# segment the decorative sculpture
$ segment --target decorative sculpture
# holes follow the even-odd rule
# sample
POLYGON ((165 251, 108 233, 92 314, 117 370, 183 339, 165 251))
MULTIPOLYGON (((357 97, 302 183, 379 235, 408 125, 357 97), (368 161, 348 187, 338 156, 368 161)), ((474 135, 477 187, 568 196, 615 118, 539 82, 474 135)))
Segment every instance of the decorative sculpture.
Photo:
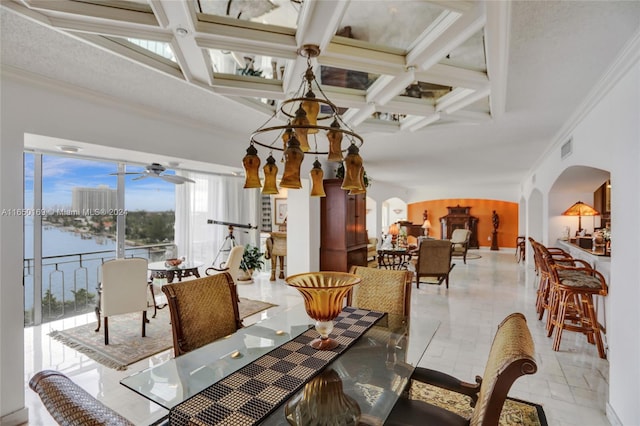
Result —
POLYGON ((497 230, 499 226, 499 215, 495 212, 497 211, 493 210, 492 215, 492 220, 494 231, 493 229, 492 238, 492 242, 490 250, 495 251, 499 250, 499 248, 497 240, 497 234, 498 234, 497 230))

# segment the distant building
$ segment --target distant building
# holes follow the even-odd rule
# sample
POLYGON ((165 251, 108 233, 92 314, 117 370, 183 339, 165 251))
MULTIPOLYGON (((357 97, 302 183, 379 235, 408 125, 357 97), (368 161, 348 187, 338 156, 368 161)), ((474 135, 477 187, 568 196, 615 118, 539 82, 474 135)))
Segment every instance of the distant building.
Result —
POLYGON ((116 189, 111 189, 105 185, 100 185, 96 188, 76 187, 72 188, 72 209, 75 211, 85 212, 87 214, 99 214, 98 212, 102 210, 107 211, 116 209, 117 207, 116 189))

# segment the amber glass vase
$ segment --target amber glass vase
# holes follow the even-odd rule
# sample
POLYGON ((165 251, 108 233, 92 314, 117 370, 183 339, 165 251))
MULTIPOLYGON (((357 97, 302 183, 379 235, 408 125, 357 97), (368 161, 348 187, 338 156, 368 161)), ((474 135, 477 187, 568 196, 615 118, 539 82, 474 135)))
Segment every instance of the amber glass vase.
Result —
POLYGON ((287 284, 297 289, 303 295, 306 311, 310 318, 316 320, 315 327, 321 336, 310 343, 311 347, 321 350, 331 350, 338 346, 338 342, 328 336, 333 329, 333 320, 339 315, 343 308, 345 296, 353 286, 359 284, 361 280, 357 275, 340 272, 324 271, 318 272, 304 273, 290 276, 285 279, 287 284))
POLYGON ((343 392, 342 380, 333 369, 327 369, 321 373, 304 386, 303 390, 288 401, 285 407, 285 415, 289 425, 302 426, 357 425, 361 415, 361 409, 355 400, 343 392))

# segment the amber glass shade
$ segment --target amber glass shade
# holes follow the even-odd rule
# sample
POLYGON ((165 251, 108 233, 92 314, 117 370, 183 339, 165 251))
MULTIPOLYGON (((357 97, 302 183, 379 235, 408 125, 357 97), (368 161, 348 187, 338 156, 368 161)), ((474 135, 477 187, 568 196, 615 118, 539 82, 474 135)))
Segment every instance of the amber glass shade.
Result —
POLYGON ((275 163, 275 159, 272 155, 268 155, 267 162, 263 168, 265 178, 264 185, 262 189, 262 194, 269 195, 278 194, 279 192, 276 182, 277 175, 278 169, 275 163))
POLYGON ((359 174, 361 187, 360 189, 351 189, 349 192, 350 195, 365 193, 366 193, 366 187, 364 181, 364 167, 361 169, 359 174))
POLYGON ((292 135, 288 142, 287 148, 284 152, 285 166, 283 177, 280 183, 280 186, 285 188, 298 189, 302 187, 300 176, 300 170, 302 162, 304 158, 304 154, 300 148, 299 142, 295 135, 292 135))
POLYGON ((259 176, 259 172, 260 160, 257 154, 257 150, 253 144, 250 144, 246 151, 246 154, 242 161, 245 172, 245 183, 244 188, 260 188, 261 184, 259 176))
MULTIPOLYGON (((343 162, 343 157, 341 148, 341 144, 343 137, 343 133, 339 131, 333 130, 329 130, 326 135, 329 141, 329 151, 327 160, 331 162, 343 162)), ((334 120, 330 127, 338 129, 340 127, 338 121, 334 120)))
POLYGON ((359 154, 359 150, 355 144, 351 144, 348 150, 348 154, 344 160, 345 172, 343 181, 341 188, 345 190, 360 190, 365 187, 361 183, 360 172, 362 168, 363 161, 359 154))
POLYGON ((317 158, 313 163, 313 167, 310 173, 311 180, 312 182, 312 186, 310 196, 315 197, 325 197, 326 195, 323 184, 323 171, 320 163, 317 158))
POLYGON ((283 151, 285 151, 288 146, 288 142, 291 137, 294 133, 292 128, 288 128, 284 131, 282 135, 283 145, 283 151))
MULTIPOLYGON (((301 105, 305 112, 309 125, 316 126, 317 124, 317 117, 320 109, 320 105, 317 101, 309 100, 303 100, 301 105)), ((305 98, 314 99, 315 95, 311 90, 305 94, 305 98)), ((311 134, 318 133, 318 129, 314 128, 315 129, 308 129, 308 133, 311 134)))
POLYGON ((303 296, 306 311, 310 318, 316 320, 316 330, 320 333, 320 338, 314 340, 309 344, 316 349, 327 350, 335 348, 339 343, 328 337, 333 329, 333 321, 342 311, 345 296, 354 285, 359 284, 361 280, 357 275, 340 272, 324 271, 299 274, 290 276, 285 279, 287 284, 297 289, 303 296))
POLYGON ((332 369, 327 369, 314 378, 304 386, 303 390, 294 396, 285 406, 285 414, 288 424, 298 426, 345 425, 358 425, 361 415, 361 410, 357 402, 352 398, 344 393, 342 381, 337 372, 332 369))
MULTIPOLYGON (((294 131, 298 140, 300 145, 300 149, 304 152, 310 151, 310 148, 307 135, 309 130, 308 128, 296 128, 294 127, 294 131)), ((292 122, 292 126, 306 126, 310 124, 306 114, 301 104, 296 113, 296 115, 292 122)))

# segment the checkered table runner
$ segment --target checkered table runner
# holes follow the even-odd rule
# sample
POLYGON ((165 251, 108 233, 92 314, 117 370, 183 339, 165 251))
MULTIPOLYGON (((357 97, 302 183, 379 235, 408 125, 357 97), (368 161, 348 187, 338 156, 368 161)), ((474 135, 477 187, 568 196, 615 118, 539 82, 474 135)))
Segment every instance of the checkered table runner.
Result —
POLYGON ((171 409, 169 417, 170 425, 254 425, 262 420, 348 348, 385 314, 383 313, 349 307, 345 307, 342 313, 336 318, 332 337, 340 343, 334 350, 316 350, 307 344, 319 335, 313 328, 268 353, 171 409))

